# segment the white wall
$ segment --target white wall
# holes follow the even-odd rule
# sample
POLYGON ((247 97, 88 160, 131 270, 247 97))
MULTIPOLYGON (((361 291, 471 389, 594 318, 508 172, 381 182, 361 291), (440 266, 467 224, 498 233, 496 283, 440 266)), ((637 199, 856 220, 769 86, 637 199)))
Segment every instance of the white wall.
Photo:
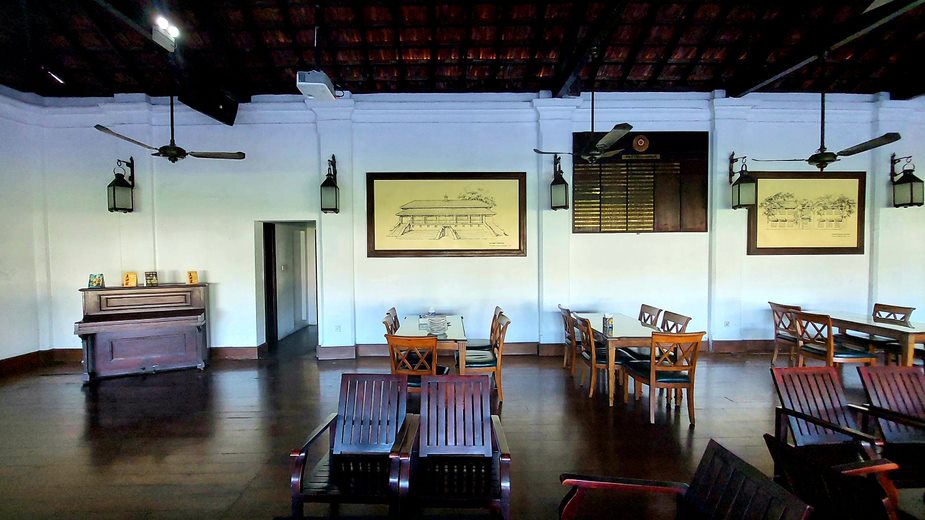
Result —
MULTIPOLYGON (((13 332, 0 338, 0 358, 40 349, 79 346, 72 327, 81 314, 78 292, 90 272, 103 272, 109 284, 117 284, 123 271, 158 270, 163 282, 180 281, 184 272, 195 268, 211 286, 210 335, 213 346, 254 346, 261 343, 256 221, 317 221, 317 250, 319 338, 323 346, 382 343, 381 315, 393 305, 406 314, 432 307, 465 315, 469 335, 486 335, 493 305, 502 305, 513 321, 508 340, 551 343, 562 338, 555 305, 635 313, 642 301, 693 316, 692 328, 709 331, 713 339, 756 339, 770 337, 768 300, 866 312, 874 300, 925 307, 924 242, 925 208, 891 209, 886 170, 890 151, 925 158, 925 100, 894 102, 878 96, 830 96, 826 141, 836 150, 893 129, 904 134, 901 142, 830 165, 829 171, 868 170, 867 245, 864 255, 746 256, 746 212, 730 210, 726 158, 731 151, 751 157, 808 156, 818 145, 818 95, 757 95, 735 100, 707 94, 598 94, 598 130, 626 120, 642 131, 710 130, 710 233, 572 235, 569 212, 547 210, 552 159, 532 153, 532 147, 569 148, 572 132, 588 130, 589 99, 556 99, 528 94, 358 95, 326 104, 309 104, 297 96, 259 96, 241 107, 235 127, 225 127, 180 105, 177 111, 177 141, 191 150, 245 150, 246 161, 184 160, 176 164, 148 156, 142 149, 92 130, 97 122, 151 144, 163 144, 168 134, 166 101, 133 94, 93 100, 47 100, 8 93, 0 98, 1 215, 10 224, 0 231, 0 324, 13 332), (514 258, 366 258, 366 175, 367 171, 522 171, 527 173, 527 257, 514 258), (104 189, 117 159, 134 155, 137 165, 136 213, 126 215, 106 212, 104 189), (318 213, 318 186, 331 153, 337 156, 342 211, 338 215, 318 213)), ((813 170, 803 163, 767 164, 766 168, 813 170)), ((571 166, 567 158, 562 162, 569 182, 571 166)))

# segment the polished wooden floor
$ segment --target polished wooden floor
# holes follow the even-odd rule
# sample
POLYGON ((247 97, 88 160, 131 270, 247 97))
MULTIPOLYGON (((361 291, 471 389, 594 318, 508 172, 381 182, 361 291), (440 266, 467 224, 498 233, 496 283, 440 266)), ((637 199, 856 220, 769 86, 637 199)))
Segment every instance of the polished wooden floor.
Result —
MULTIPOLYGON (((288 515, 288 454, 321 419, 336 408, 340 373, 388 371, 384 358, 316 362, 311 351, 311 328, 286 339, 270 360, 216 362, 204 372, 193 370, 109 380, 92 387, 81 386, 79 365, 61 365, 0 381, 0 518, 102 518, 125 519, 199 518, 269 519, 288 515)), ((696 389, 697 427, 689 429, 686 408, 659 411, 656 425, 648 425, 647 399, 609 408, 604 394, 591 398, 561 366, 561 358, 505 357, 505 401, 499 411, 513 455, 513 517, 528 519, 554 518, 563 490, 557 478, 564 471, 687 481, 711 437, 767 473, 772 467, 760 435, 772 430, 775 398, 766 355, 713 355, 702 358, 696 389)), ((587 518, 663 518, 673 516, 673 498, 595 495, 587 504, 587 518)), ((378 506, 343 506, 341 517, 386 517, 386 509, 378 506)), ((424 515, 445 518, 480 518, 484 513, 425 510, 424 515)), ((850 368, 845 375, 851 396, 857 398, 861 384, 850 368)), ((306 510, 311 517, 329 516, 327 506, 311 505, 306 510)))

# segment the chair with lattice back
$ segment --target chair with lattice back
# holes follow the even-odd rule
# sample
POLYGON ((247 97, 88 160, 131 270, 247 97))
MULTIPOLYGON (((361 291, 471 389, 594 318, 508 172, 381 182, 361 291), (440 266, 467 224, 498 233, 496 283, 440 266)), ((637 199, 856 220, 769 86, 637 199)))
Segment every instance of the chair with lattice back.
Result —
POLYGON ((834 366, 846 363, 868 363, 875 366, 877 362, 876 355, 864 350, 850 348, 835 339, 831 317, 827 315, 811 313, 800 311, 792 311, 793 320, 796 327, 799 346, 798 366, 804 366, 806 358, 821 360, 825 362, 827 366, 834 366))
POLYGON ((773 302, 768 302, 772 312, 774 343, 774 348, 772 356, 771 364, 775 365, 777 360, 778 354, 781 347, 786 347, 789 353, 788 362, 792 363, 794 359, 799 342, 797 338, 798 334, 793 316, 793 311, 801 311, 801 307, 797 306, 780 304, 773 302))
MULTIPOLYGON (((847 346, 854 346, 878 354, 882 352, 888 365, 892 358, 899 366, 902 352, 902 346, 897 340, 893 338, 852 331, 847 331, 835 335, 835 340, 847 346)), ((872 317, 874 321, 896 325, 904 325, 908 326, 914 307, 901 306, 876 303, 873 308, 872 317)))
POLYGON ((498 323, 498 318, 504 312, 500 306, 496 306, 494 310, 490 326, 489 337, 487 338, 467 338, 466 350, 488 351, 492 350, 493 346, 496 342, 499 324, 498 323))
POLYGON ((684 333, 691 319, 692 318, 666 310, 663 315, 661 324, 659 328, 664 332, 669 333, 684 333))
POLYGON ((559 304, 558 308, 563 322, 564 334, 563 368, 571 367, 572 374, 575 374, 575 362, 579 352, 580 337, 575 333, 576 329, 576 325, 574 317, 571 310, 559 304))
POLYGON ((688 398, 688 414, 691 425, 695 425, 694 391, 696 370, 700 346, 705 332, 695 332, 693 333, 652 333, 650 359, 629 361, 623 365, 624 404, 628 402, 628 378, 632 377, 635 383, 635 395, 637 400, 641 399, 642 385, 650 386, 649 399, 649 409, 650 423, 654 424, 657 401, 655 389, 666 388, 670 397, 671 391, 675 391, 676 406, 681 406, 682 392, 686 390, 688 398))
POLYGON ((389 346, 391 367, 392 374, 406 376, 408 380, 409 392, 419 392, 421 377, 431 375, 444 375, 448 373, 448 367, 437 365, 438 353, 437 344, 439 339, 435 336, 399 336, 387 334, 386 338, 389 346))
POLYGON ((662 309, 645 304, 641 304, 638 319, 642 323, 653 326, 657 326, 659 317, 662 312, 662 309))

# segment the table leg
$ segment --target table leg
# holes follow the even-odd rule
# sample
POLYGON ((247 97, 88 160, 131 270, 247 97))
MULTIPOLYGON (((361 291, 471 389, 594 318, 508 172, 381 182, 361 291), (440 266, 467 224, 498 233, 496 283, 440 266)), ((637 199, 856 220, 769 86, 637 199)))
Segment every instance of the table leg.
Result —
POLYGON ((466 374, 466 354, 467 342, 457 342, 457 349, 459 353, 459 365, 458 372, 461 376, 466 374))
POLYGON ((609 397, 609 406, 614 407, 615 383, 615 357, 616 345, 608 341, 608 375, 609 397))

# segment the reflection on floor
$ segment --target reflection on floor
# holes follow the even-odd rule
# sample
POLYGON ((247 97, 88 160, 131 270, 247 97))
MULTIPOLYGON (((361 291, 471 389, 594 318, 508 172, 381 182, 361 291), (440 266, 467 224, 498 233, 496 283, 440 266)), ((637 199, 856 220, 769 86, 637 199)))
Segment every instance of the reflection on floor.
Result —
MULTIPOLYGON (((193 370, 109 380, 87 389, 80 384, 80 366, 59 366, 0 382, 0 518, 270 518, 288 515, 288 452, 336 406, 341 372, 384 372, 389 370, 384 358, 317 362, 310 346, 316 334, 313 327, 286 338, 268 361, 216 361, 204 372, 193 370)), ((696 429, 688 428, 686 409, 660 409, 655 426, 647 423, 647 399, 609 408, 604 394, 590 400, 556 358, 512 357, 504 359, 506 401, 499 410, 513 454, 513 513, 515 518, 553 518, 564 491, 557 480, 561 472, 580 472, 687 481, 711 436, 767 473, 772 467, 760 434, 772 430, 775 398, 766 356, 713 355, 704 357, 698 376, 696 429)), ((593 495, 586 505, 587 517, 661 518, 673 516, 674 503, 671 497, 609 496, 593 495)), ((387 510, 379 506, 343 506, 341 517, 385 518, 387 510)), ((485 518, 485 513, 424 510, 425 517, 456 518, 485 518)), ((849 368, 845 372, 850 397, 857 400, 861 389, 856 373, 849 368)), ((328 516, 327 506, 309 505, 309 516, 328 516)))

